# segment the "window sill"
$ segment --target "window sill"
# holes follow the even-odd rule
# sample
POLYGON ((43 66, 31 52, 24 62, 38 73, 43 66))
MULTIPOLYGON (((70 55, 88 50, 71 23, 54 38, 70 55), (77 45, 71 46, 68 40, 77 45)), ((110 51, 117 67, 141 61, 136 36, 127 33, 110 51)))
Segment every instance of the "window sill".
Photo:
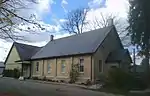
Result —
POLYGON ((40 74, 40 71, 36 71, 35 74, 40 74))
POLYGON ((84 74, 84 72, 79 72, 79 74, 84 74))
POLYGON ((51 72, 46 72, 49 74, 51 74, 51 72))

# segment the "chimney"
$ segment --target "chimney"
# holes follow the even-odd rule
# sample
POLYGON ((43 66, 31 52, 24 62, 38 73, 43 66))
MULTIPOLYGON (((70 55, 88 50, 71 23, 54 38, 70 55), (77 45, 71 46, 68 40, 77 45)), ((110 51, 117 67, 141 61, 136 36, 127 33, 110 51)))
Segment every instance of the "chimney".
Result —
POLYGON ((54 35, 50 35, 50 41, 53 41, 54 39, 54 35))
POLYGON ((108 22, 108 26, 113 26, 114 24, 113 19, 109 19, 108 22))

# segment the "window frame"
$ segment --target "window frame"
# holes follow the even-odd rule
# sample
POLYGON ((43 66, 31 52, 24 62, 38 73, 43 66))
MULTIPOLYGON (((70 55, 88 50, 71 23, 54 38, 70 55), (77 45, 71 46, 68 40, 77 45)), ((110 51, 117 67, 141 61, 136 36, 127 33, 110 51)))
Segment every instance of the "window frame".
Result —
POLYGON ((50 74, 51 72, 51 65, 50 61, 47 61, 47 73, 50 74))
POLYGON ((84 58, 80 58, 79 61, 79 73, 84 73, 84 58), (81 61, 82 59, 82 63, 81 61), (82 68, 82 72, 81 70, 82 68))
POLYGON ((65 73, 66 71, 66 60, 61 60, 61 73, 65 73))
POLYGON ((39 72, 39 62, 36 62, 36 72, 39 72))
POLYGON ((103 67, 102 60, 99 60, 98 66, 98 70, 99 72, 103 72, 103 67), (100 67, 100 65, 101 65, 101 66, 100 67))

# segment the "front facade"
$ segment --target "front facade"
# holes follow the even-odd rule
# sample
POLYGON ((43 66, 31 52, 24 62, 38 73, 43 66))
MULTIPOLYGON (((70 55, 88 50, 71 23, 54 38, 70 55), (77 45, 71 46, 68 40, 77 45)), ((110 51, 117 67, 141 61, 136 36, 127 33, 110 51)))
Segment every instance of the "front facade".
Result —
MULTIPOLYGON (((78 81, 76 82, 85 82, 88 80, 90 80, 94 82, 99 79, 100 79, 98 75, 102 73, 107 74, 109 69, 114 67, 118 67, 128 72, 131 61, 130 54, 129 56, 128 50, 124 49, 122 45, 119 37, 115 28, 115 27, 107 27, 95 31, 95 32, 91 33, 89 32, 81 34, 77 36, 72 36, 65 38, 60 39, 51 41, 45 46, 38 51, 33 55, 32 55, 30 59, 22 61, 20 62, 28 62, 27 64, 31 66, 24 68, 23 66, 23 68, 19 65, 21 69, 27 71, 23 74, 30 74, 29 77, 37 77, 41 79, 46 77, 47 79, 56 80, 64 80, 68 82, 70 79, 70 72, 72 69, 72 65, 78 64, 79 74, 78 81)), ((12 68, 8 61, 10 61, 9 58, 13 60, 11 61, 17 61, 19 58, 16 53, 12 50, 10 54, 9 53, 9 57, 6 61, 7 62, 6 66, 6 70, 8 68, 12 68), (14 58, 10 58, 12 53, 12 56, 14 58), (16 56, 15 59, 13 56, 16 56)))
POLYGON ((69 74, 71 70, 72 66, 72 64, 79 64, 80 68, 79 67, 80 78, 78 79, 84 80, 82 81, 89 79, 91 79, 91 64, 92 60, 90 55, 81 55, 79 56, 74 56, 64 57, 48 59, 42 60, 38 60, 32 61, 32 69, 33 67, 32 72, 33 70, 32 75, 34 77, 36 77, 43 78, 44 76, 49 79, 60 80, 64 80, 69 81, 70 77, 69 74))

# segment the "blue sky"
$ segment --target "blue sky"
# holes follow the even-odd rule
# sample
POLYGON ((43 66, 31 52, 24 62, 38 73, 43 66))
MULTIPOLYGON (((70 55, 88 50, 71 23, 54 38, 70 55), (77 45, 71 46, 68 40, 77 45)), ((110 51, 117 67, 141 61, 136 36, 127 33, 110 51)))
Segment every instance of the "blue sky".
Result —
POLYGON ((48 13, 43 15, 42 18, 42 19, 45 23, 52 24, 54 23, 52 19, 50 18, 57 18, 55 19, 63 18, 64 18, 64 17, 66 14, 65 10, 69 11, 70 11, 77 8, 84 7, 82 8, 87 8, 88 6, 88 2, 91 0, 79 0, 81 1, 77 0, 69 0, 65 1, 69 4, 64 4, 65 9, 62 7, 62 0, 56 0, 54 1, 55 3, 51 5, 51 12, 48 13))
POLYGON ((51 8, 50 12, 46 13, 47 14, 42 15, 42 19, 45 23, 49 24, 53 24, 54 22, 52 18, 58 19, 63 18, 64 18, 64 16, 68 13, 65 11, 69 11, 79 8, 88 8, 89 6, 89 2, 91 6, 92 5, 93 8, 96 8, 105 7, 106 0, 59 0, 55 0, 53 4, 51 4, 51 8), (98 2, 100 3, 98 4, 94 4, 94 3, 98 2), (93 1, 97 1, 95 2, 93 1))

